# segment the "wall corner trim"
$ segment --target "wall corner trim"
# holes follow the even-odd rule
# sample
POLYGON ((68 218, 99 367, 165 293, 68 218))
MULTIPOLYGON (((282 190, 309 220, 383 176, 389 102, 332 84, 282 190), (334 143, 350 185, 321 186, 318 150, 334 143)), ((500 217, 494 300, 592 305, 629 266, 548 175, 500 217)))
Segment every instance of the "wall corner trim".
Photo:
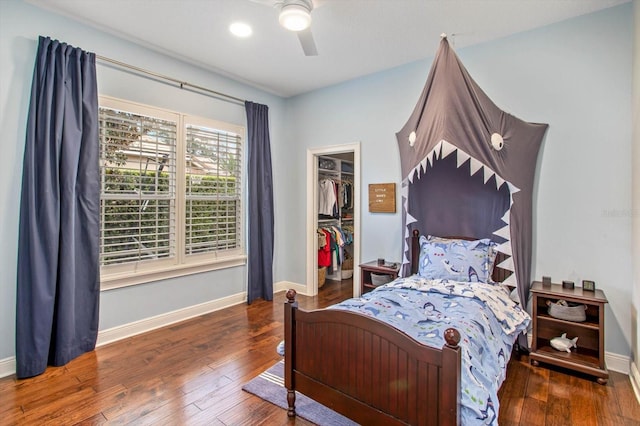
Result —
POLYGON ((629 373, 631 383, 637 400, 640 404, 640 372, 637 367, 636 363, 630 362, 630 375, 629 373))

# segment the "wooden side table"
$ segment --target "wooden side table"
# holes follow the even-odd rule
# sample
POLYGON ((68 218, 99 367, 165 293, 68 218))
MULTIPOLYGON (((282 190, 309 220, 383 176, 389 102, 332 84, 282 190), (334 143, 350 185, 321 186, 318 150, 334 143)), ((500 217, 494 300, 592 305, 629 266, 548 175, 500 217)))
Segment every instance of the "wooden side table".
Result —
POLYGON ((378 286, 372 283, 371 273, 376 274, 389 275, 392 280, 398 277, 400 263, 385 262, 384 265, 379 265, 377 261, 373 261, 365 263, 359 265, 361 272, 361 294, 363 294, 378 286))
POLYGON ((604 359, 604 305, 608 302, 602 290, 597 290, 593 292, 585 291, 581 288, 567 289, 558 284, 552 284, 546 287, 540 282, 534 282, 531 290, 532 294, 533 340, 530 355, 531 363, 536 366, 541 362, 559 366, 597 377, 598 384, 606 384, 609 376, 604 359), (554 303, 560 299, 570 302, 587 305, 586 320, 582 322, 569 321, 553 317, 548 314, 547 301, 554 303), (554 349, 550 344, 551 339, 562 335, 565 332, 567 338, 572 339, 578 337, 577 348, 572 348, 570 353, 554 349))

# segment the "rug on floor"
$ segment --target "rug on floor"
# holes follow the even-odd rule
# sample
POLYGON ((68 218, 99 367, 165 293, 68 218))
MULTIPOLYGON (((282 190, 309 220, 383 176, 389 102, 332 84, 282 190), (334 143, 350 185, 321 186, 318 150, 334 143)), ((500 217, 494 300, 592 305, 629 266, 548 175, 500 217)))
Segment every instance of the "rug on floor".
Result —
MULTIPOLYGON (((288 408, 286 397, 287 391, 284 385, 284 362, 280 361, 270 368, 243 386, 242 389, 259 397, 284 409, 288 408)), ((345 426, 350 425, 357 426, 355 422, 301 394, 296 391, 296 412, 297 416, 321 426, 345 426)))

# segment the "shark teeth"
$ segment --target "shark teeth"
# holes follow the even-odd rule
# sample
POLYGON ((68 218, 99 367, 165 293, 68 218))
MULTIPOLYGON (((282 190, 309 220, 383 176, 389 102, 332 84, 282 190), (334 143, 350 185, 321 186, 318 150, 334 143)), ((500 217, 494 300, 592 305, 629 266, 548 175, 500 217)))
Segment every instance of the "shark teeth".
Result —
POLYGON ((405 241, 403 264, 411 263, 406 255, 409 251, 408 242, 411 233, 408 226, 417 221, 408 211, 408 190, 409 184, 418 179, 427 172, 428 168, 432 167, 435 160, 442 159, 455 154, 457 167, 459 168, 468 161, 470 166, 470 177, 482 170, 485 185, 490 181, 491 177, 495 177, 495 189, 499 190, 506 182, 510 195, 509 207, 501 218, 505 225, 492 233, 506 240, 497 246, 495 250, 510 256, 497 266, 513 273, 503 281, 504 284, 517 285, 511 240, 510 225, 510 215, 513 202, 513 195, 521 190, 505 179, 489 167, 456 146, 445 140, 441 140, 436 145, 416 166, 402 182, 401 191, 403 209, 406 216, 405 241))

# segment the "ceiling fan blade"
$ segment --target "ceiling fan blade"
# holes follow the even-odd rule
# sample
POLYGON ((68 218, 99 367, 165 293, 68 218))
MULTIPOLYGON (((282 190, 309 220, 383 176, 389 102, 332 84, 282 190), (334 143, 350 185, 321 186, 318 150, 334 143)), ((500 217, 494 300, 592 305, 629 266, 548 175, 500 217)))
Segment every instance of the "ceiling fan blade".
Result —
POLYGON ((318 53, 314 39, 310 28, 297 32, 298 37, 304 52, 306 56, 317 56, 318 53))
POLYGON ((250 0, 251 2, 264 5, 266 6, 275 7, 279 4, 283 2, 280 1, 268 0, 250 0))

